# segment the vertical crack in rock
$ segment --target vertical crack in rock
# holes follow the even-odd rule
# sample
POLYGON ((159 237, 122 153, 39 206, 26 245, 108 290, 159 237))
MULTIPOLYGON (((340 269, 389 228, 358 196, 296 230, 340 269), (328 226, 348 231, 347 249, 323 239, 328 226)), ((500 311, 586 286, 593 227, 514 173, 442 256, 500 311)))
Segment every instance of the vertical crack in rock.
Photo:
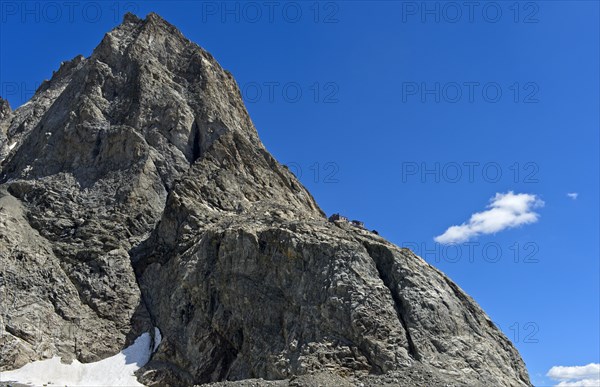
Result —
POLYGON ((362 243, 370 257, 373 259, 380 278, 388 290, 394 302, 394 306, 399 320, 406 333, 409 354, 416 360, 420 360, 421 357, 411 335, 409 326, 404 315, 406 312, 406 306, 400 296, 399 283, 394 279, 392 274, 394 257, 388 250, 382 251, 386 248, 382 246, 376 246, 364 241, 362 243))
POLYGON ((191 156, 189 160, 190 164, 195 163, 199 159, 201 155, 202 135, 200 129, 196 120, 194 120, 193 126, 191 132, 191 156))

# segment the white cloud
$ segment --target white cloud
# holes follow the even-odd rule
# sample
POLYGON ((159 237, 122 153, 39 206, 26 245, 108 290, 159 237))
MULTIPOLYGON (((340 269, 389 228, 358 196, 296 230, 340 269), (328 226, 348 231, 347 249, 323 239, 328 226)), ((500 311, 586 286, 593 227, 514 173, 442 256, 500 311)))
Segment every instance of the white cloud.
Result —
POLYGON ((573 193, 567 193, 567 196, 572 199, 575 200, 577 199, 579 194, 575 192, 573 193))
POLYGON ((561 381, 558 385, 557 383, 556 387, 600 387, 600 379, 582 379, 584 380, 570 381, 561 381))
POLYGON ((554 366, 548 371, 547 376, 559 382, 556 386, 559 387, 600 387, 600 364, 596 363, 591 363, 584 366, 554 366))
POLYGON ((512 190, 506 193, 497 193, 494 197, 490 199, 489 209, 485 211, 476 213, 471 216, 468 222, 462 224, 449 227, 443 234, 433 238, 436 242, 444 244, 459 243, 465 242, 479 235, 496 233, 505 229, 517 227, 523 225, 537 222, 539 215, 532 209, 544 206, 543 201, 533 194, 514 194, 512 190))

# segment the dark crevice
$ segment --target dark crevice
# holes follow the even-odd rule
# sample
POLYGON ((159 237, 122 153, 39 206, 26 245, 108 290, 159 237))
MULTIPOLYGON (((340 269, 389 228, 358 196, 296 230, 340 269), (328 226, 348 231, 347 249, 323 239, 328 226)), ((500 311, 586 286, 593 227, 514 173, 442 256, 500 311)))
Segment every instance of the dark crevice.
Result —
POLYGON ((367 359, 367 363, 371 365, 371 369, 369 371, 370 374, 377 375, 382 375, 385 373, 382 368, 382 367, 378 365, 369 352, 370 351, 363 351, 359 349, 360 353, 367 359))
POLYGON ((200 158, 202 151, 202 136, 199 125, 196 120, 195 120, 191 129, 190 133, 189 144, 190 148, 188 160, 190 164, 194 164, 196 160, 200 158))
POLYGON ((92 151, 92 159, 97 159, 100 153, 102 144, 102 135, 100 134, 98 134, 96 138, 95 144, 92 151))
POLYGON ((394 308, 401 324, 405 331, 408 345, 408 351, 410 356, 417 360, 422 359, 412 338, 404 313, 406 309, 405 304, 399 295, 398 286, 398 282, 393 278, 392 271, 394 258, 391 252, 387 251, 379 251, 385 248, 382 246, 377 246, 362 242, 369 255, 373 260, 376 266, 379 276, 386 287, 389 291, 394 303, 394 308))
POLYGON ((17 327, 14 327, 10 325, 5 325, 4 327, 6 331, 7 332, 12 335, 32 345, 36 344, 36 340, 35 336, 17 327))
POLYGON ((216 331, 213 331, 207 340, 207 341, 215 344, 207 362, 203 365, 202 370, 196 379, 201 383, 208 383, 225 380, 226 377, 238 354, 238 350, 231 345, 226 338, 216 331))

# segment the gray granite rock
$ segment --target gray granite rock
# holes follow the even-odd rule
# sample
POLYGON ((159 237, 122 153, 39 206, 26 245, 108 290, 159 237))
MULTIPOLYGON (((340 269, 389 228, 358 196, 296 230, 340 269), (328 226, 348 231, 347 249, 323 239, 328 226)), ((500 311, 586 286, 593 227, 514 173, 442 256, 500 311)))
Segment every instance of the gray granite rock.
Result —
POLYGON ((251 386, 376 385, 432 386, 459 385, 530 386, 526 368, 516 349, 472 299, 443 274, 406 249, 402 249, 365 230, 341 223, 328 222, 309 192, 263 146, 245 108, 236 81, 207 53, 154 13, 142 20, 128 13, 122 24, 107 34, 89 58, 78 57, 63 63, 50 80, 44 82, 29 102, 13 111, 0 99, 0 296, 0 372, 55 355, 90 362, 115 354, 143 332, 157 325, 164 339, 150 362, 137 374, 146 385, 174 386, 202 384, 251 386))

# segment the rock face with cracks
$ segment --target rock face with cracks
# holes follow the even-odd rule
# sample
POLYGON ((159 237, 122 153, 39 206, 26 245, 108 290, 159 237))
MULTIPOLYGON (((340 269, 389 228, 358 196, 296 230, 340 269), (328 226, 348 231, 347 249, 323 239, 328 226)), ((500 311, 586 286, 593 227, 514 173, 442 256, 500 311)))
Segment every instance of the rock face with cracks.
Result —
POLYGON ((121 25, 109 32, 88 59, 80 56, 62 64, 49 81, 43 83, 29 102, 14 111, 0 98, 0 372, 55 355, 87 362, 111 356, 154 325, 162 331, 162 343, 152 359, 139 373, 139 380, 148 385, 190 385, 208 383, 219 385, 457 385, 531 386, 528 375, 518 352, 475 302, 443 274, 406 249, 402 249, 369 232, 341 222, 328 222, 309 192, 263 147, 245 108, 236 81, 207 53, 154 13, 142 20, 129 13, 121 25))

